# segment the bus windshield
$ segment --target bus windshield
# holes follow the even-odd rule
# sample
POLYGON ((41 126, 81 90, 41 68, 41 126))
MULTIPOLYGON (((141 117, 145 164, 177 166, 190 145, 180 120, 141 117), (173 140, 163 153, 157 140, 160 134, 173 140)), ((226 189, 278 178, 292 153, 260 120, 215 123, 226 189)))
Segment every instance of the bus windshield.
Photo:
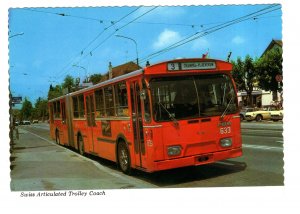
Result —
POLYGON ((229 114, 236 113, 238 109, 236 94, 231 79, 226 74, 203 75, 164 77, 154 78, 150 81, 150 86, 152 98, 154 121, 166 121, 195 118, 200 117, 219 116, 223 117, 224 115, 229 114))

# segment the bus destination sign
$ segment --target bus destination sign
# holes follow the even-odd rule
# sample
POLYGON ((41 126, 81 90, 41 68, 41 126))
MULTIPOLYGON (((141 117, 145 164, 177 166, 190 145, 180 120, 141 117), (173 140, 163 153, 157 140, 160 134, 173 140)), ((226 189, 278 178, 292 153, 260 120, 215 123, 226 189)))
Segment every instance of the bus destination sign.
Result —
POLYGON ((216 66, 215 62, 172 62, 168 63, 168 70, 170 71, 187 70, 198 70, 215 69, 216 67, 216 66))

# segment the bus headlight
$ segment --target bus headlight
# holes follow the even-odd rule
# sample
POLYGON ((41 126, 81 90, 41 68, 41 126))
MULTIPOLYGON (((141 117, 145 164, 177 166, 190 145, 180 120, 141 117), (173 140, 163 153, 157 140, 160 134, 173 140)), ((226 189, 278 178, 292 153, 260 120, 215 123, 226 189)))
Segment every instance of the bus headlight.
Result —
POLYGON ((225 138, 220 140, 220 145, 223 147, 228 147, 232 146, 232 139, 230 138, 225 138))
POLYGON ((180 154, 181 152, 181 147, 179 146, 171 146, 169 147, 168 147, 167 151, 169 156, 175 156, 180 154))

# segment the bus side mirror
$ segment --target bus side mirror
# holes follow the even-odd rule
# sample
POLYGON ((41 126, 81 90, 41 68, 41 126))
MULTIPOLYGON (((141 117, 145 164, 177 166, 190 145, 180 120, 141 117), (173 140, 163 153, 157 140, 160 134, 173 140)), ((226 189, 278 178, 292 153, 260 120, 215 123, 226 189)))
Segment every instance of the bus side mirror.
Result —
POLYGON ((146 90, 144 89, 143 88, 140 92, 140 98, 141 100, 145 100, 146 98, 146 90))

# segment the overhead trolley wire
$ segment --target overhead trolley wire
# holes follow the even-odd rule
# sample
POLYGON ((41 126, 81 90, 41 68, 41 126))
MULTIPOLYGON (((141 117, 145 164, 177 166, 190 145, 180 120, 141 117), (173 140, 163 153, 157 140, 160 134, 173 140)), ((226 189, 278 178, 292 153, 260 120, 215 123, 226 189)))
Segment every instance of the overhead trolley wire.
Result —
POLYGON ((136 11, 141 8, 141 7, 142 6, 138 7, 118 20, 116 21, 111 21, 111 25, 105 28, 104 29, 104 30, 99 33, 94 39, 89 42, 87 46, 82 49, 81 53, 82 55, 84 51, 95 41, 107 30, 111 27, 118 23, 130 15, 136 11))
POLYGON ((237 23, 251 19, 253 19, 257 17, 280 9, 281 8, 278 8, 271 10, 268 9, 270 9, 279 5, 272 5, 257 11, 238 18, 234 19, 204 30, 197 32, 196 33, 181 40, 161 50, 153 53, 141 59, 140 62, 145 62, 150 59, 158 56, 173 49, 178 47, 195 40, 199 38, 207 35, 219 30, 237 23), (263 12, 265 13, 261 13, 266 10, 270 11, 263 12))
MULTIPOLYGON (((97 35, 95 39, 94 39, 81 51, 80 55, 80 59, 76 62, 72 61, 74 62, 71 64, 77 65, 84 59, 88 56, 91 55, 92 55, 93 51, 94 51, 98 48, 118 31, 126 27, 135 21, 149 13, 158 7, 159 6, 156 6, 137 17, 132 20, 124 25, 116 29, 115 30, 114 32, 109 35, 103 40, 95 47, 88 53, 83 56, 82 57, 83 51, 84 50, 86 50, 88 46, 89 46, 98 38, 102 35, 104 31, 103 31, 97 35)), ((122 18, 115 22, 110 26, 105 29, 106 30, 118 23, 120 22, 127 17, 140 8, 142 7, 139 7, 132 11, 128 14, 122 17, 122 18)), ((64 72, 58 77, 60 78, 68 72, 64 72)), ((66 66, 61 71, 61 72, 67 68, 69 66, 70 66, 70 62, 69 65, 66 66)), ((79 54, 75 55, 78 56, 79 54)))
POLYGON ((93 52, 103 44, 117 32, 131 24, 138 19, 144 16, 152 11, 158 7, 159 6, 156 6, 142 14, 131 21, 120 27, 116 29, 115 30, 115 31, 110 34, 95 47, 87 54, 80 59, 76 64, 78 64, 80 62, 89 55, 92 55, 93 52))
MULTIPOLYGON (((122 20, 124 19, 136 11, 140 8, 141 8, 141 6, 136 8, 127 14, 116 21, 112 21, 110 26, 107 27, 102 31, 92 40, 82 49, 80 53, 76 54, 70 61, 67 65, 63 67, 63 69, 58 73, 61 73, 63 71, 72 64, 79 64, 74 62, 76 61, 73 59, 80 58, 86 49, 94 42, 106 31, 110 28, 118 23, 122 20)), ((59 74, 59 78, 66 74, 68 72, 65 72, 60 75, 59 74)))
MULTIPOLYGON (((141 61, 146 61, 146 59, 150 59, 163 53, 182 45, 194 40, 202 36, 204 36, 212 32, 217 31, 213 29, 215 29, 219 30, 220 27, 226 27, 236 23, 241 21, 239 20, 246 21, 242 19, 244 19, 250 16, 252 16, 262 11, 263 11, 271 8, 275 6, 269 6, 265 8, 260 10, 253 13, 248 14, 244 16, 231 20, 204 30, 197 32, 192 35, 185 38, 163 49, 157 52, 151 54, 146 57, 141 59, 141 61), (204 33, 199 36, 196 36, 201 33, 204 33), (196 37, 197 38, 192 38, 192 37, 196 37)), ((254 17, 250 17, 252 18, 254 17)))
POLYGON ((43 13, 49 14, 56 15, 63 17, 68 17, 87 20, 94 21, 96 21, 100 23, 102 23, 105 21, 103 20, 89 17, 79 16, 63 13, 52 12, 41 10, 29 8, 23 8, 21 9, 30 11, 34 12, 43 13))

